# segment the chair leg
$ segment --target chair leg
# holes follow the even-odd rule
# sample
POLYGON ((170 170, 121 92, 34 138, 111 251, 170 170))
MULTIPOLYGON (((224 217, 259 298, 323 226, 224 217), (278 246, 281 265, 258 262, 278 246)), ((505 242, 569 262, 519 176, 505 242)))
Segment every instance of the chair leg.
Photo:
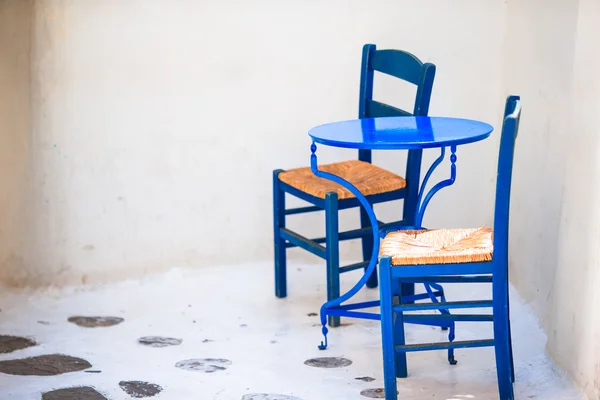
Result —
MULTIPOLYGON (((500 400, 514 400, 514 395, 512 381, 511 377, 512 373, 511 368, 509 321, 508 313, 507 290, 499 289, 501 290, 494 290, 493 303, 495 349, 499 394, 500 400)), ((494 285, 502 285, 503 283, 498 282, 494 285)))
POLYGON ((280 187, 278 175, 283 170, 275 170, 273 173, 273 212, 274 234, 274 263, 275 285, 275 295, 279 298, 285 298, 287 295, 287 275, 286 258, 286 243, 280 236, 280 228, 285 227, 285 194, 280 187))
MULTIPOLYGON (((363 261, 369 261, 372 255, 373 249, 373 238, 369 235, 362 237, 362 251, 363 261)), ((361 228, 370 228, 371 224, 367 212, 362 208, 360 208, 360 214, 361 228)), ((369 288, 376 288, 378 284, 377 271, 375 269, 367 281, 366 286, 369 288)), ((365 266, 365 271, 367 268, 365 266)))
POLYGON ((508 317, 507 319, 508 333, 509 355, 511 378, 511 382, 515 383, 515 375, 514 362, 512 344, 511 324, 510 319, 510 303, 509 294, 507 290, 506 299, 506 304, 508 317))
MULTIPOLYGON (((403 312, 398 312, 393 314, 393 328, 394 346, 405 345, 405 334, 403 318, 403 312)), ((395 352, 396 378, 406 378, 408 374, 407 369, 407 357, 405 352, 395 352)), ((397 303, 402 305, 402 297, 405 296, 402 284, 397 284, 393 286, 398 290, 397 303)))
MULTIPOLYGON (((392 291, 391 268, 389 257, 383 257, 380 261, 379 269, 380 279, 380 300, 382 347, 383 353, 384 380, 385 400, 396 400, 397 384, 396 378, 399 374, 398 368, 404 367, 404 374, 406 371, 406 363, 402 364, 397 362, 395 348, 395 342, 397 339, 394 330, 393 306, 392 291)), ((405 353, 402 354, 406 357, 405 353)))
MULTIPOLYGON (((328 301, 336 299, 340 297, 340 282, 339 259, 339 237, 338 214, 338 198, 337 193, 327 193, 325 200, 326 230, 326 252, 327 274, 327 297, 328 301)), ((340 324, 340 316, 330 316, 328 324, 332 327, 338 327, 340 324)))

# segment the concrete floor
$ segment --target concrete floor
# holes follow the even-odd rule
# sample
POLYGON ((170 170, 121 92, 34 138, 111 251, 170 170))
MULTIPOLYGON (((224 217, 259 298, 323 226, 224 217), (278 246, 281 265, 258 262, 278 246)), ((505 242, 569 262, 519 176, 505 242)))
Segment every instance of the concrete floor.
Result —
MULTIPOLYGON (((155 399, 276 400, 365 399, 360 391, 383 387, 379 322, 346 319, 344 326, 331 330, 329 350, 319 352, 317 345, 321 339, 317 313, 325 295, 324 267, 320 265, 292 265, 289 269, 289 297, 280 301, 273 296, 271 264, 262 264, 190 270, 173 270, 166 274, 117 284, 32 292, 4 290, 0 298, 0 335, 24 336, 35 340, 39 345, 0 355, 0 361, 57 353, 82 358, 91 363, 93 373, 82 371, 53 376, 17 376, 0 373, 0 399, 40 399, 42 393, 71 386, 92 386, 111 400, 132 398, 118 385, 122 381, 143 381, 158 385, 164 390, 155 399), (68 317, 77 316, 122 317, 124 321, 114 326, 87 328, 68 322, 68 317), (224 359, 231 361, 208 361, 218 365, 214 373, 175 367, 179 361, 204 358, 224 359), (352 361, 351 365, 339 368, 319 368, 305 365, 304 361, 316 357, 339 357, 352 361), (147 336, 162 336, 182 340, 181 344, 157 348, 138 344, 138 339, 147 336), (368 382, 358 377, 375 378, 368 382)), ((445 352, 409 353, 409 378, 399 381, 399 399, 422 400, 497 399, 493 348, 457 350, 458 365, 450 366, 445 360, 445 352)), ((544 352, 546 338, 529 309, 512 293, 512 318, 517 380, 515 390, 517 399, 583 399, 582 395, 553 365, 544 352)), ((445 341, 445 334, 436 328, 408 325, 407 341, 445 341)), ((450 299, 463 299, 478 293, 484 299, 490 285, 448 286, 447 292, 450 299)), ((492 332, 490 324, 464 324, 457 326, 457 340, 488 336, 492 332)), ((343 275, 343 284, 347 288, 358 279, 359 271, 343 275)), ((358 296, 361 300, 377 298, 378 290, 366 290, 358 296)))

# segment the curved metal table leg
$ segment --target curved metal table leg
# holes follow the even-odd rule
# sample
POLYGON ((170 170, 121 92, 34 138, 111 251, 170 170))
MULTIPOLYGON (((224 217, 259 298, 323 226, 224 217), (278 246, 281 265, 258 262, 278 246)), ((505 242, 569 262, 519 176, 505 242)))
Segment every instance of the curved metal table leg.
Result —
MULTIPOLYGON (((328 332, 327 325, 327 317, 331 309, 336 308, 341 315, 377 320, 381 318, 378 314, 355 312, 349 310, 379 306, 379 301, 372 301, 342 306, 343 303, 353 297, 360 289, 366 285, 368 279, 374 271, 377 265, 380 241, 379 225, 372 206, 361 192, 353 185, 341 177, 319 170, 317 164, 316 145, 313 141, 311 148, 311 169, 315 176, 333 181, 348 189, 358 200, 366 212, 370 221, 373 234, 373 251, 367 268, 361 279, 347 292, 338 298, 327 302, 321 306, 320 317, 324 339, 319 347, 322 351, 328 347, 327 336, 328 332)), ((437 167, 441 164, 445 157, 445 148, 441 147, 441 154, 428 169, 420 188, 417 203, 417 213, 414 227, 408 227, 402 226, 403 229, 422 229, 422 222, 425 210, 434 195, 440 190, 453 184, 456 178, 456 146, 451 146, 451 177, 439 182, 435 185, 425 194, 426 185, 437 167)), ((416 299, 429 298, 434 302, 438 302, 437 296, 444 296, 443 291, 438 289, 442 286, 434 283, 430 285, 425 283, 426 295, 408 296, 416 299), (437 290, 434 293, 432 287, 437 290)), ((454 341, 454 322, 450 326, 449 340, 454 341)), ((449 362, 454 363, 453 351, 449 349, 449 362)), ((446 310, 439 310, 443 313, 450 313, 446 310)))
MULTIPOLYGON (((453 185, 456 179, 456 146, 451 146, 451 154, 450 158, 451 166, 451 173, 450 178, 437 183, 431 189, 423 198, 425 192, 425 188, 433 172, 441 163, 445 157, 445 148, 442 147, 440 156, 436 159, 427 172, 420 190, 417 203, 418 209, 415 221, 417 229, 421 229, 424 213, 432 197, 441 189, 453 185)), ((442 293, 442 301, 446 301, 442 285, 435 283, 424 283, 425 289, 430 299, 433 303, 437 303, 438 300, 432 289, 433 287, 442 293)), ((455 338, 455 323, 453 322, 448 326, 442 326, 442 329, 449 328, 448 341, 453 342, 455 338)), ((455 359, 453 349, 448 349, 448 360, 451 365, 455 365, 457 362, 455 359)), ((442 314, 450 314, 449 310, 441 309, 438 311, 442 314)))
POLYGON ((326 325, 327 319, 327 310, 332 307, 339 306, 352 297, 364 286, 375 269, 378 260, 379 244, 379 226, 373 209, 363 194, 353 185, 349 182, 335 175, 318 170, 316 153, 317 147, 314 141, 311 146, 311 171, 318 177, 330 180, 339 184, 348 189, 359 201, 364 208, 368 216, 373 233, 373 251, 367 268, 361 279, 347 292, 338 298, 327 302, 321 306, 320 315, 324 340, 318 348, 323 349, 327 348, 327 336, 328 330, 326 325))

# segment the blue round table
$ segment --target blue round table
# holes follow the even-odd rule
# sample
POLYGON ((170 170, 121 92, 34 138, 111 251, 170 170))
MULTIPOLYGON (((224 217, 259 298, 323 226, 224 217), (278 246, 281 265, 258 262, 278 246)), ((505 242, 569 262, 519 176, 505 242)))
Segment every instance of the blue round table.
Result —
POLYGON ((373 251, 369 264, 363 276, 354 287, 338 298, 327 302, 321 308, 322 331, 326 340, 318 347, 324 350, 327 346, 327 316, 330 315, 380 320, 379 314, 355 311, 379 306, 379 300, 352 304, 342 304, 354 296, 365 284, 375 269, 378 260, 380 236, 384 236, 391 229, 421 229, 423 214, 432 197, 442 188, 452 185, 456 178, 456 150, 457 146, 480 141, 489 137, 494 128, 488 124, 474 120, 440 117, 386 117, 384 118, 369 118, 330 123, 315 127, 308 132, 313 141, 311 148, 311 169, 316 176, 333 181, 345 187, 356 196, 368 214, 374 236, 373 251), (415 226, 390 226, 385 232, 381 232, 373 208, 363 194, 349 182, 337 176, 318 169, 316 151, 317 143, 334 147, 371 150, 405 150, 439 148, 441 153, 428 170, 419 188, 415 220, 415 226), (432 174, 445 158, 446 147, 450 147, 450 178, 436 183, 426 194, 425 189, 432 174))

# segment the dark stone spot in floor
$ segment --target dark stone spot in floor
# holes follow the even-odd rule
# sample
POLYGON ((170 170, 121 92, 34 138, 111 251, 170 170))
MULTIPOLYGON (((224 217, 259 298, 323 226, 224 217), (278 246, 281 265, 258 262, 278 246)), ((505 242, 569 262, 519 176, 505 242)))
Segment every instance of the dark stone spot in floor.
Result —
POLYGON ((323 326, 319 323, 315 323, 317 324, 312 324, 312 327, 318 327, 323 326))
POLYGON ((156 336, 147 336, 138 339, 138 343, 151 347, 163 347, 180 345, 182 343, 182 339, 173 338, 156 336))
POLYGON ((58 375, 71 372, 84 370, 93 367, 90 363, 83 359, 57 354, 45 355, 20 359, 8 360, 0 362, 0 373, 13 375, 36 376, 49 376, 58 375))
POLYGON ((139 381, 120 381, 119 385, 127 394, 134 398, 141 398, 152 397, 158 394, 162 391, 162 387, 158 385, 150 383, 139 381))
POLYGON ((10 353, 14 351, 24 349, 30 347, 36 346, 38 344, 32 340, 27 338, 14 336, 0 335, 0 354, 10 353))
POLYGON ((273 344, 277 343, 277 341, 275 340, 271 340, 270 343, 273 344))
POLYGON ((230 360, 224 359, 204 358, 206 359, 193 359, 185 360, 178 362, 175 366, 182 369, 192 371, 199 371, 207 373, 213 373, 213 372, 227 369, 232 363, 230 360))
POLYGON ((125 319, 118 317, 92 317, 76 316, 68 318, 68 322, 73 323, 81 327, 91 328, 100 327, 107 327, 116 325, 122 323, 125 319))
POLYGON ((241 400, 301 400, 300 398, 293 396, 277 394, 259 393, 251 393, 243 396, 241 400))
POLYGON ((42 400, 108 400, 107 398, 93 388, 91 387, 75 387, 69 388, 56 390, 42 394, 42 400))
POLYGON ((46 325, 50 325, 50 322, 46 321, 43 321, 41 320, 36 322, 39 324, 46 325))
POLYGON ((87 370, 83 372, 90 373, 100 373, 103 371, 99 370, 87 370))
POLYGON ((356 380, 360 380, 366 382, 370 382, 375 380, 375 378, 369 377, 358 377, 354 379, 356 380))
POLYGON ((317 313, 313 312, 309 313, 308 312, 307 316, 311 317, 319 315, 317 313))
POLYGON ((375 389, 365 389, 360 392, 361 395, 368 398, 385 398, 385 393, 383 388, 379 388, 375 389))
POLYGON ((209 339, 205 339, 201 342, 204 343, 214 342, 214 340, 209 339))
POLYGON ((247 324, 241 324, 240 327, 247 327, 247 324))
POLYGON ((344 358, 334 357, 322 357, 320 358, 316 358, 310 359, 305 361, 304 364, 308 366, 322 368, 339 368, 348 366, 352 364, 352 361, 344 358))

